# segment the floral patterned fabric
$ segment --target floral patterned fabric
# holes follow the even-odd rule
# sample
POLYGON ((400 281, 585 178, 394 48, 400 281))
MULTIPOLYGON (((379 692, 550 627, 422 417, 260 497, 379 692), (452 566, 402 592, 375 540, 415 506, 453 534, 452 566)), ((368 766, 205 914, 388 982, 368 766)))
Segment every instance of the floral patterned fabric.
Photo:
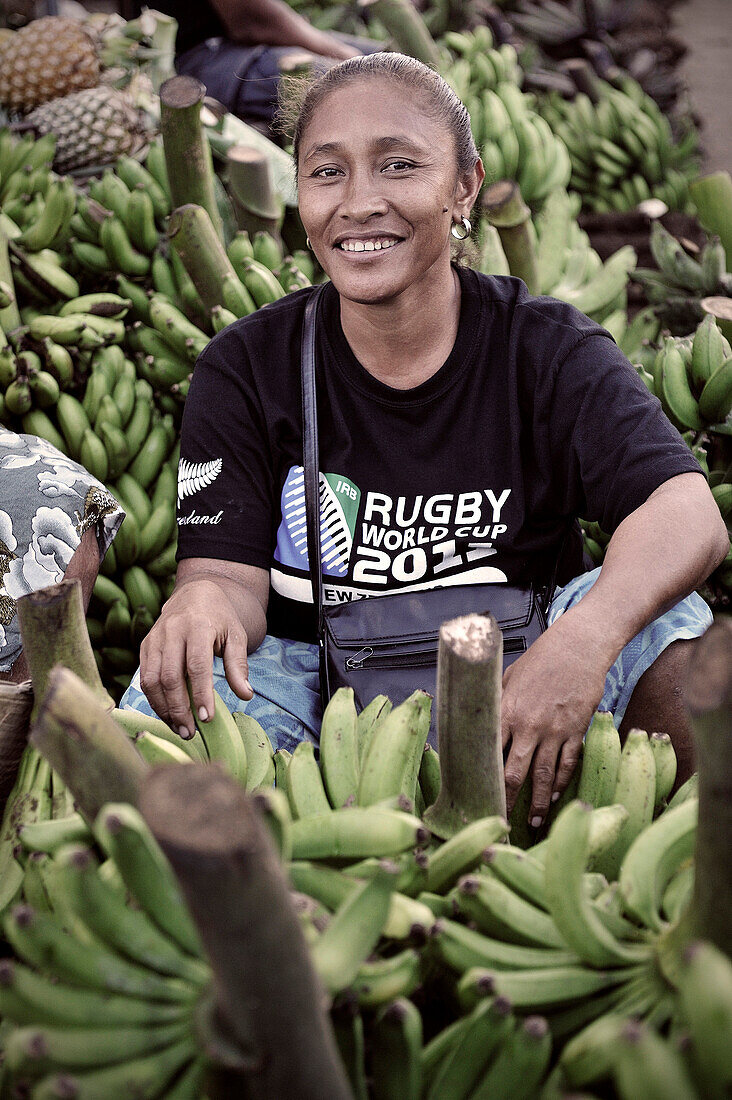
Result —
POLYGON ((114 538, 125 513, 107 489, 84 468, 38 437, 15 433, 0 426, 0 672, 10 671, 22 649, 15 603, 19 597, 60 581, 85 532, 90 528, 95 529, 101 560, 114 538))

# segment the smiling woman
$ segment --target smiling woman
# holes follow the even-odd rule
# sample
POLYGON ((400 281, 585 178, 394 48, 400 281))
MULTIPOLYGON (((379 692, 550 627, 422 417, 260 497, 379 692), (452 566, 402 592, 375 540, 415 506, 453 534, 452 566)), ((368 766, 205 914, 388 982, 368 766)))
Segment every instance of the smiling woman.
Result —
MULTIPOLYGON (((403 55, 379 53, 347 60, 316 80, 301 102, 294 130, 301 219, 329 282, 318 293, 315 350, 319 432, 321 575, 326 605, 381 595, 403 592, 491 583, 544 586, 556 568, 561 586, 549 608, 550 627, 505 671, 502 712, 509 807, 528 772, 534 781, 530 818, 535 825, 567 784, 595 708, 671 734, 681 758, 680 779, 691 768, 686 721, 677 690, 689 639, 703 632, 712 616, 693 591, 722 559, 729 543, 718 509, 691 453, 606 331, 563 302, 531 296, 518 278, 485 276, 451 261, 451 236, 463 236, 484 176, 465 107, 435 72, 403 55), (578 515, 597 520, 612 536, 602 570, 584 574, 578 515)), ((142 647, 142 668, 124 701, 159 713, 186 734, 194 724, 183 677, 189 675, 198 719, 205 721, 213 710, 213 681, 231 709, 246 709, 285 747, 319 734, 318 635, 309 568, 304 495, 300 344, 306 308, 316 290, 307 287, 232 324, 211 341, 197 363, 182 422, 182 462, 216 465, 217 476, 180 503, 177 587, 142 647)))

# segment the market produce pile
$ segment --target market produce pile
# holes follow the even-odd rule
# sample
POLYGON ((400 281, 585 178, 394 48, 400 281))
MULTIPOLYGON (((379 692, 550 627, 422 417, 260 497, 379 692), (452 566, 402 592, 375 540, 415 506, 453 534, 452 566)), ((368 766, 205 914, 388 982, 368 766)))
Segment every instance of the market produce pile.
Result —
MULTIPOLYGON (((195 104, 184 149, 165 128, 173 108, 151 92, 170 71, 171 26, 150 13, 136 21, 44 19, 0 38, 0 97, 15 128, 0 129, 0 425, 45 439, 85 466, 125 509, 126 517, 103 563, 84 630, 85 667, 61 638, 42 674, 33 668, 37 726, 48 734, 25 750, 0 828, 0 911, 12 956, 0 961, 1 1094, 33 1086, 33 1097, 202 1096, 206 1076, 225 1056, 208 1014, 212 965, 178 882, 139 807, 138 791, 153 765, 220 765, 257 808, 275 848, 310 961, 327 993, 331 1024, 355 1097, 553 1097, 589 1089, 611 1095, 724 1096, 732 1086, 732 962, 690 928, 698 806, 695 777, 671 797, 677 764, 667 735, 634 730, 623 747, 608 716, 596 715, 574 780, 538 835, 527 827, 530 791, 525 786, 509 823, 492 812, 445 836, 433 811, 443 779, 436 750, 426 745, 430 701, 421 692, 397 707, 381 695, 358 715, 348 692, 336 694, 324 716, 319 758, 311 743, 276 752, 258 723, 217 703, 216 716, 185 743, 161 721, 112 707, 137 667, 139 646, 172 588, 175 569, 175 498, 192 472, 178 464, 180 420, 196 359, 216 331, 323 276, 305 243, 290 197, 248 187, 236 143, 255 138, 228 116, 216 123, 195 104), (53 749, 53 723, 79 734, 65 765, 53 749), (66 664, 87 684, 49 677, 55 663, 66 664), (185 156, 198 167, 195 179, 178 168, 185 156)), ((547 16, 586 29, 579 6, 505 4, 500 18, 481 17, 478 5, 427 4, 421 15, 400 0, 300 8, 318 24, 377 38, 435 64, 466 103, 488 175, 464 257, 484 273, 520 275, 532 291, 567 300, 607 328, 699 459, 727 525, 732 525, 732 182, 728 175, 698 178, 697 135, 683 116, 668 120, 652 98, 654 87, 609 68, 555 70, 547 16), (651 198, 697 217, 708 237, 697 254, 648 214, 654 269, 640 269, 629 245, 603 261, 577 220, 582 210, 623 211, 651 198), (629 280, 644 288, 647 306, 628 315, 629 280), (513 18, 522 40, 508 41, 501 29, 513 18)), ((717 610, 728 607, 732 591, 732 549, 703 592, 717 610)), ((609 538, 596 523, 583 522, 586 550, 598 564, 609 538)), ((288 152, 265 143, 264 172, 281 182, 288 152)))
POLYGON ((253 799, 277 858, 311 963, 326 992, 335 1039, 355 1097, 552 1097, 580 1089, 610 1087, 620 1098, 643 1096, 653 1080, 666 1096, 721 1096, 730 1085, 732 962, 710 943, 697 942, 689 922, 698 811, 696 775, 668 799, 677 771, 669 736, 633 730, 622 747, 610 715, 596 714, 572 788, 553 809, 542 839, 521 848, 521 811, 517 806, 513 829, 502 816, 479 817, 446 834, 434 809, 443 782, 437 751, 426 743, 432 699, 418 691, 397 707, 382 695, 357 714, 350 688, 338 691, 324 712, 318 761, 311 742, 274 753, 265 733, 251 717, 230 714, 217 696, 215 718, 184 743, 163 723, 131 711, 108 711, 96 673, 89 684, 59 668, 51 673, 22 774, 7 806, 2 849, 19 870, 15 888, 2 894, 3 927, 14 956, 0 962, 4 1089, 29 1089, 38 1096, 199 1096, 218 1051, 200 1017, 213 973, 178 883, 138 805, 151 763, 185 771, 216 763, 253 799), (37 775, 54 767, 50 798, 37 775), (68 729, 80 744, 67 756, 68 729), (115 774, 103 770, 114 754, 115 774))

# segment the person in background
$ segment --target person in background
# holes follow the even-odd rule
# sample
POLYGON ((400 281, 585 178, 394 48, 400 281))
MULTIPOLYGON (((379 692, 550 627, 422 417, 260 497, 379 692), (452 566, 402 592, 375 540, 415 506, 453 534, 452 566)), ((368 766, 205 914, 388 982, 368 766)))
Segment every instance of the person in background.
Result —
POLYGON ((277 105, 281 61, 289 55, 297 55, 304 62, 311 60, 315 71, 324 71, 335 62, 380 49, 380 43, 323 32, 314 27, 302 16, 293 11, 284 0, 161 0, 155 4, 156 9, 174 17, 179 24, 176 45, 176 68, 178 73, 196 77, 206 86, 207 94, 222 103, 228 111, 268 133, 277 105))
POLYGON ((14 433, 0 425, 0 681, 21 682, 28 679, 28 667, 23 653, 16 604, 20 597, 63 580, 80 579, 85 610, 88 606, 101 562, 116 534, 125 514, 109 491, 83 467, 39 437, 14 433))

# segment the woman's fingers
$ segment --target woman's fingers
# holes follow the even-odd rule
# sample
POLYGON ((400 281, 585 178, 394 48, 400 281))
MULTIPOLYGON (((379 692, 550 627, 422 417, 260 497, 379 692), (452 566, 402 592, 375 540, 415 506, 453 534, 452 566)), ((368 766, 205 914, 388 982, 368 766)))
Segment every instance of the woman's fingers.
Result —
POLYGON ((228 632, 223 649, 223 660, 226 679, 232 689, 239 698, 245 700, 252 699, 253 691, 248 679, 248 658, 247 654, 248 640, 246 633, 242 630, 228 632))
POLYGON ((555 802, 567 787, 578 765, 583 742, 583 736, 572 738, 564 742, 558 761, 552 797, 555 802))
POLYGON ((552 794, 555 788, 555 777, 558 749, 557 741, 552 740, 544 740, 539 745, 535 754, 531 771, 532 795, 531 807, 529 813, 529 822, 533 829, 540 827, 550 807, 552 794))
POLYGON ((516 801, 519 792, 528 774, 535 748, 536 742, 527 738, 515 737, 511 740, 511 745, 504 769, 504 779, 506 791, 507 813, 510 814, 516 801))

